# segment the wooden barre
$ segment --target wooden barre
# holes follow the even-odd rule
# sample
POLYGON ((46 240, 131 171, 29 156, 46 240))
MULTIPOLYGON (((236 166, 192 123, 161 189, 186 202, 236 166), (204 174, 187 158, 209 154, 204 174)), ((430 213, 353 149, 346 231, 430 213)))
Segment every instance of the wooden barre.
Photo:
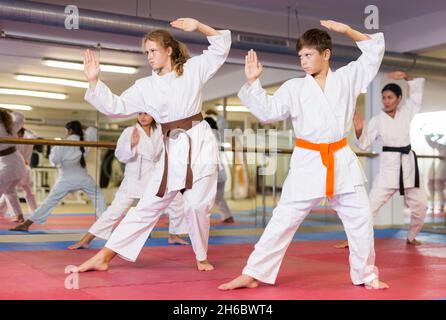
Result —
POLYGON ((13 138, 0 138, 0 143, 11 144, 15 144, 38 145, 48 145, 71 146, 98 147, 109 148, 113 149, 117 146, 115 142, 97 141, 79 141, 67 140, 45 139, 35 139, 13 138))
MULTIPOLYGON (((101 148, 107 148, 112 149, 116 148, 116 142, 98 141, 80 141, 66 140, 44 139, 35 139, 13 138, 0 138, 0 144, 15 144, 38 145, 48 145, 71 146, 79 146, 101 148)), ((249 153, 281 154, 292 154, 293 149, 281 149, 279 148, 271 150, 267 148, 252 148, 246 147, 242 148, 230 147, 232 148, 221 146, 220 149, 222 151, 227 151, 249 153)), ((373 158, 378 156, 378 153, 364 152, 356 152, 356 156, 362 157, 373 158)), ((440 156, 428 155, 417 155, 418 158, 436 159, 440 159, 444 160, 444 157, 440 156)))

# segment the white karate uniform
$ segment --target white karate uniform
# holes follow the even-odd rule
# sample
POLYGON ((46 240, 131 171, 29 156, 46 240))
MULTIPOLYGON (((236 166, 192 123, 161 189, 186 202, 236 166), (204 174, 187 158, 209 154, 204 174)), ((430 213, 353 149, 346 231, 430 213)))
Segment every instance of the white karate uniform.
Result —
MULTIPOLYGON (((105 198, 93 178, 88 174, 87 169, 81 166, 80 161, 82 154, 80 147, 74 146, 54 146, 51 150, 49 158, 51 163, 59 168, 57 179, 49 194, 40 207, 36 209, 28 219, 36 223, 42 224, 47 220, 52 210, 68 193, 81 190, 85 192, 91 199, 95 208, 96 217, 99 218, 106 208, 105 198)), ((80 137, 74 134, 67 137, 67 140, 79 141, 80 137)))
MULTIPOLYGON (((228 218, 232 217, 232 213, 230 209, 224 196, 225 192, 225 186, 227 178, 226 171, 225 173, 225 169, 222 164, 219 168, 217 182, 217 188, 215 200, 215 205, 218 208, 222 218, 222 220, 228 219, 228 218)), ((215 136, 220 149, 221 141, 221 134, 219 130, 212 129, 215 136)))
MULTIPOLYGON (((101 112, 114 118, 141 112, 149 113, 159 124, 188 118, 202 111, 202 87, 217 71, 224 63, 229 52, 231 41, 230 30, 223 30, 218 35, 206 37, 211 44, 201 55, 193 57, 184 64, 184 74, 178 78, 174 71, 161 76, 154 72, 148 77, 138 80, 120 96, 114 95, 104 83, 99 81, 94 90, 88 89, 84 98, 101 112)), ((136 208, 127 214, 112 234, 106 246, 127 260, 135 261, 146 240, 161 214, 169 205, 179 191, 185 187, 187 157, 189 149, 188 137, 183 133, 170 137, 168 142, 169 162, 168 168, 167 189, 163 199, 156 196, 161 180, 163 168, 159 168, 157 176, 148 186, 136 208)), ((206 260, 210 221, 210 211, 214 202, 216 190, 219 150, 211 129, 205 120, 186 131, 191 139, 192 156, 193 188, 185 191, 183 196, 186 218, 189 228, 189 236, 198 261, 206 260)), ((164 165, 164 154, 160 161, 164 165)))
MULTIPOLYGON (((23 214, 15 189, 17 185, 26 173, 25 164, 23 158, 19 152, 17 151, 5 156, 0 156, 0 198, 3 194, 8 195, 9 204, 17 216, 23 214)), ((9 134, 2 123, 0 123, 0 137, 16 137, 19 130, 23 127, 24 121, 24 117, 22 113, 14 111, 11 114, 13 121, 12 134, 9 134)), ((17 147, 16 145, 10 144, 2 144, 0 146, 0 151, 12 147, 17 147)), ((3 212, 5 207, 3 207, 3 212)))
MULTIPOLYGON (((245 84, 237 94, 241 100, 261 122, 274 122, 291 118, 296 137, 314 143, 332 143, 347 137, 350 133, 357 98, 362 89, 366 88, 378 72, 385 50, 383 33, 376 33, 368 40, 356 42, 362 54, 359 58, 334 72, 328 71, 324 92, 311 75, 301 78, 292 79, 284 83, 273 96, 269 96, 257 79, 252 85, 245 84)), ((283 186, 280 200, 273 212, 272 217, 249 259, 243 273, 266 283, 275 283, 283 257, 297 229, 312 208, 325 198, 327 168, 322 164, 320 152, 297 147, 295 147, 291 159, 289 172, 283 186)), ((377 269, 374 265, 374 250, 373 227, 367 195, 363 185, 366 179, 357 156, 348 145, 334 153, 335 163, 334 195, 330 202, 342 220, 349 240, 350 250, 350 273, 352 281, 355 285, 370 282, 378 277, 377 269)))
MULTIPOLYGON (((155 167, 160 158, 163 149, 161 128, 158 124, 156 130, 152 130, 150 138, 139 124, 135 124, 137 125, 126 128, 118 139, 115 154, 116 158, 121 162, 126 164, 125 169, 124 178, 115 194, 113 202, 101 216, 92 226, 88 232, 103 239, 109 239, 114 225, 127 211, 131 206, 135 200, 141 198, 148 184, 153 182, 155 167), (138 129, 139 137, 139 142, 135 147, 131 148, 131 139, 134 128, 138 129)), ((169 234, 183 234, 187 233, 187 226, 183 210, 182 197, 180 193, 178 194, 169 206, 166 211, 169 216, 169 234)))
MULTIPOLYGON (((414 156, 411 151, 408 155, 395 152, 380 152, 380 168, 378 173, 373 182, 373 185, 369 195, 373 217, 375 217, 381 207, 399 190, 400 164, 402 163, 405 194, 405 199, 411 213, 411 219, 408 234, 408 239, 413 240, 423 226, 426 213, 427 203, 427 198, 425 192, 422 188, 415 188, 415 167, 414 156)), ((366 150, 376 141, 380 146, 401 147, 406 146, 410 144, 410 125, 413 118, 419 111, 421 107, 425 78, 417 78, 408 82, 410 92, 407 100, 398 107, 394 119, 382 111, 371 119, 368 124, 363 129, 361 136, 357 140, 355 134, 355 144, 362 150, 366 150)), ((420 187, 422 185, 420 176, 420 187)))
MULTIPOLYGON (((20 153, 25 161, 25 171, 23 178, 19 182, 16 187, 23 189, 28 207, 30 213, 34 212, 37 208, 37 204, 35 196, 32 189, 33 187, 32 174, 31 169, 29 165, 31 158, 33 149, 33 145, 23 144, 18 144, 16 147, 17 151, 20 153)), ((16 193, 13 194, 7 193, 0 198, 0 212, 5 209, 7 204, 14 202, 13 197, 17 197, 16 193)), ((28 139, 33 139, 37 136, 30 130, 26 129, 23 138, 28 139)), ((20 214, 18 212, 14 212, 16 216, 20 214)), ((9 206, 13 208, 10 204, 9 206)))
POLYGON ((87 141, 97 141, 98 139, 97 128, 93 127, 88 127, 85 131, 84 139, 87 141))
MULTIPOLYGON (((446 181, 446 160, 436 159, 432 163, 429 169, 428 174, 428 188, 433 201, 434 201, 436 193, 439 197, 439 208, 432 208, 434 212, 438 212, 439 213, 444 210, 444 192, 446 181)), ((437 136, 433 134, 430 134, 425 136, 427 143, 434 149, 438 151, 438 155, 446 158, 446 150, 445 139, 443 135, 437 136)))

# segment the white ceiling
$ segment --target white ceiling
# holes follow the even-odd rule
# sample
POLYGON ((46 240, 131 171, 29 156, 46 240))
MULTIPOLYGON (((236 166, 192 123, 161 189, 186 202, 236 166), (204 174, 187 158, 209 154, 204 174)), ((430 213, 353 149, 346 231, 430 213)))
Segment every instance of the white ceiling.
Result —
POLYGON ((363 25, 363 15, 365 7, 372 4, 377 6, 380 11, 380 23, 384 26, 386 26, 412 18, 444 10, 446 10, 446 1, 432 0, 407 0, 403 1, 375 0, 373 1, 367 0, 262 0, 189 0, 192 2, 234 7, 249 10, 288 15, 288 7, 290 7, 293 17, 295 8, 301 15, 318 19, 324 19, 328 18, 343 21, 355 25, 363 25))

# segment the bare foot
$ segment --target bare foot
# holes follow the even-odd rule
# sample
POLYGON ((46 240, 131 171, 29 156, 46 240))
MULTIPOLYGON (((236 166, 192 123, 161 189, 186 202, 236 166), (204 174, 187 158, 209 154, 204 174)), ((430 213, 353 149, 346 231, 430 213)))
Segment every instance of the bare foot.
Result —
POLYGON ((232 216, 223 220, 222 219, 222 223, 234 223, 235 221, 233 217, 232 216))
POLYGON ((368 289, 376 289, 374 290, 383 289, 387 289, 391 287, 386 283, 381 281, 380 281, 377 279, 374 280, 370 282, 365 284, 365 287, 368 289))
POLYGON ((79 266, 75 267, 70 270, 71 273, 79 272, 94 271, 104 271, 108 270, 109 263, 111 260, 116 254, 115 252, 107 248, 104 248, 100 251, 94 256, 79 266))
POLYGON ((28 231, 29 227, 33 224, 33 222, 29 220, 26 220, 26 221, 16 226, 15 228, 9 229, 9 231, 28 231))
POLYGON ((93 239, 94 241, 95 235, 92 234, 88 232, 83 236, 81 240, 80 240, 76 243, 68 247, 69 250, 81 249, 85 249, 89 248, 89 244, 90 244, 93 239))
POLYGON ((174 235, 170 234, 168 240, 168 244, 176 244, 185 245, 189 245, 191 244, 187 241, 183 239, 179 236, 178 235, 174 235))
POLYGON ((406 242, 407 244, 415 246, 418 246, 422 244, 423 243, 415 239, 411 240, 411 241, 407 239, 406 242))
POLYGON ((231 290, 241 288, 255 288, 259 285, 257 280, 249 276, 243 274, 238 277, 227 283, 222 284, 217 288, 220 290, 231 290))
POLYGON ((68 249, 70 250, 83 249, 87 249, 89 248, 89 244, 87 243, 82 242, 84 241, 80 241, 74 244, 69 246, 68 249))
POLYGON ((15 218, 10 221, 18 223, 23 223, 25 220, 23 214, 19 214, 21 215, 15 217, 15 218))
POLYGON ((197 263, 197 267, 199 271, 211 271, 215 269, 213 265, 209 263, 209 261, 208 260, 200 261, 197 260, 196 263, 197 263))
POLYGON ((346 240, 344 241, 339 243, 335 245, 334 244, 334 248, 341 249, 348 248, 349 246, 348 241, 346 240))

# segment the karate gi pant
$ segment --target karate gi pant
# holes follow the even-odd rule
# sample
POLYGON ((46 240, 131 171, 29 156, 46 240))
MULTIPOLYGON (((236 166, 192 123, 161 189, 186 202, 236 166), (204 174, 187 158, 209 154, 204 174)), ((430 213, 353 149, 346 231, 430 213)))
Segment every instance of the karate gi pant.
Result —
MULTIPOLYGON (((411 215, 407 239, 411 242, 421 230, 423 226, 427 208, 427 198, 423 189, 419 188, 405 188, 405 199, 410 211, 411 215)), ((373 185, 369 196, 373 218, 375 218, 381 207, 400 189, 386 188, 373 185)))
POLYGON ((438 178, 439 179, 429 179, 428 184, 429 195, 433 202, 435 203, 435 198, 438 193, 438 202, 439 206, 438 207, 434 205, 433 211, 436 212, 440 211, 444 209, 445 198, 444 197, 444 191, 446 183, 446 179, 442 179, 438 178))
POLYGON ((232 215, 230 208, 229 208, 225 198, 224 199, 225 185, 225 181, 221 182, 217 182, 217 189, 216 193, 215 204, 219 210, 222 217, 222 221, 233 216, 232 215))
MULTIPOLYGON (((134 210, 129 211, 113 232, 105 246, 115 252, 123 259, 134 262, 137 258, 153 228, 161 215, 171 203, 179 191, 178 190, 166 192, 162 198, 156 196, 156 190, 150 185, 134 210)), ((217 180, 217 173, 204 177, 194 182, 192 188, 184 192, 183 197, 184 212, 186 216, 189 237, 197 260, 202 261, 207 259, 207 254, 210 223, 210 212, 214 203, 215 199, 217 180)))
MULTIPOLYGON (((19 179, 17 180, 12 180, 5 182, 2 181, 0 184, 0 197, 4 196, 3 195, 7 196, 8 202, 16 216, 23 214, 22 210, 20 206, 19 200, 15 189, 20 180, 19 179)), ((6 214, 7 209, 6 202, 5 203, 1 208, 0 206, 0 213, 2 213, 2 215, 6 214)))
MULTIPOLYGON (((31 170, 29 166, 27 166, 25 175, 19 182, 15 187, 20 188, 25 192, 25 197, 28 207, 30 213, 34 212, 37 208, 37 204, 35 196, 32 189, 33 186, 31 170)), ((14 197, 18 198, 16 193, 12 194, 6 193, 0 198, 0 212, 6 210, 5 206, 9 205, 17 217, 20 214, 14 210, 16 210, 15 206, 11 205, 16 201, 12 198, 14 197)))
POLYGON ((81 190, 87 194, 92 201, 95 208, 95 212, 97 219, 106 209, 106 205, 104 196, 92 178, 88 177, 80 179, 58 179, 48 196, 39 208, 38 207, 28 219, 36 223, 41 224, 45 223, 51 213, 51 210, 70 192, 81 190))
MULTIPOLYGON (((128 197, 125 192, 118 189, 115 195, 115 197, 111 204, 101 216, 92 226, 89 230, 89 232, 97 237, 104 239, 109 239, 115 225, 118 221, 127 211, 132 205, 134 201, 139 199, 128 197)), ((166 210, 166 213, 169 217, 169 234, 187 234, 188 229, 184 213, 182 197, 178 193, 166 210)))
MULTIPOLYGON (((313 207, 319 204, 325 198, 319 198, 299 201, 285 200, 283 196, 274 210, 271 219, 249 258, 247 264, 242 273, 265 283, 274 284, 286 251, 296 231, 313 207)), ((334 196, 330 201, 332 208, 336 210, 344 226, 347 235, 350 248, 349 262, 350 266, 350 276, 353 284, 358 285, 375 280, 378 276, 378 271, 375 264, 373 224, 368 197, 364 186, 355 186, 355 192, 334 196)))

